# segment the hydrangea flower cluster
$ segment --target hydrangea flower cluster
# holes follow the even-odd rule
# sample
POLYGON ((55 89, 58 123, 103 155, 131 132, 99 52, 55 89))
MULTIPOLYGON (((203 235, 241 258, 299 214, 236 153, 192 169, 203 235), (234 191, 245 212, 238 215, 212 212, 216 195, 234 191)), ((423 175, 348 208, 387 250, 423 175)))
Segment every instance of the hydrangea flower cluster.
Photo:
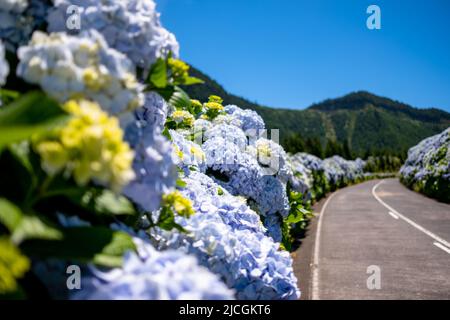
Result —
POLYGON ((239 127, 242 130, 249 136, 253 137, 258 136, 264 132, 265 128, 265 124, 262 118, 255 111, 251 110, 244 110, 234 105, 229 105, 225 107, 225 112, 231 116, 234 121, 234 125, 239 127))
POLYGON ((29 40, 33 32, 44 25, 47 14, 51 4, 49 0, 2 0, 0 3, 0 38, 4 40, 7 50, 13 52, 20 46, 26 44, 29 40))
POLYGON ((292 261, 287 251, 279 251, 279 245, 266 235, 265 230, 258 215, 246 205, 245 200, 231 195, 203 173, 193 171, 184 179, 188 187, 181 192, 192 201, 196 214, 189 219, 177 216, 177 221, 189 232, 185 234, 162 231, 155 231, 153 236, 160 246, 164 248, 183 248, 187 253, 194 254, 202 265, 207 266, 209 270, 221 276, 229 287, 235 289, 238 299, 296 299, 300 297, 292 267, 292 261))
POLYGON ((40 85, 45 92, 59 101, 64 102, 75 97, 81 97, 93 100, 98 103, 111 114, 115 115, 135 108, 142 105, 144 101, 144 96, 142 92, 142 86, 137 81, 132 64, 128 58, 120 53, 108 47, 103 37, 97 31, 90 31, 76 37, 61 33, 54 33, 49 35, 36 31, 28 45, 19 48, 18 55, 20 62, 17 68, 17 74, 28 82, 40 85))
POLYGON ((297 161, 304 165, 304 166, 312 171, 317 171, 324 170, 323 165, 323 160, 313 155, 306 153, 297 153, 291 157, 291 160, 295 159, 295 161, 297 161))
POLYGON ((325 166, 328 166, 331 170, 329 173, 333 180, 334 181, 340 181, 344 183, 356 181, 360 177, 363 175, 364 167, 365 163, 363 160, 359 159, 353 161, 344 159, 339 156, 334 156, 324 160, 325 166), (335 167, 337 169, 334 171, 335 167), (339 166, 340 170, 338 168, 339 166))
POLYGON ((298 154, 288 156, 294 173, 290 180, 290 184, 294 191, 300 192, 313 200, 317 200, 328 192, 330 188, 333 190, 351 183, 359 182, 369 176, 363 172, 366 162, 359 158, 355 160, 346 160, 339 156, 335 156, 322 160, 316 156, 305 153, 296 153, 298 154))
POLYGON ((145 95, 145 99, 144 104, 142 107, 135 110, 135 118, 146 126, 157 128, 162 132, 166 120, 169 107, 163 98, 158 94, 154 92, 146 92, 145 95))
POLYGON ((287 155, 283 148, 279 144, 262 137, 255 141, 254 148, 250 148, 249 150, 257 159, 264 172, 265 175, 272 175, 277 177, 281 182, 285 183, 289 180, 292 175, 291 168, 287 159, 287 155))
POLYGON ((450 191, 449 187, 450 183, 450 128, 437 135, 425 139, 408 151, 408 157, 400 171, 401 180, 405 185, 425 194, 446 202, 450 202, 450 191))
POLYGON ((81 21, 81 31, 95 29, 103 35, 110 46, 126 55, 137 67, 146 70, 160 57, 165 57, 170 51, 174 57, 178 57, 179 46, 174 35, 162 27, 154 0, 124 0, 120 1, 112 0, 53 0, 54 6, 48 16, 48 32, 68 31, 66 27, 67 8, 72 5, 76 5, 79 9, 78 13, 81 21))
POLYGON ((137 120, 130 123, 125 130, 125 138, 129 143, 135 154, 133 165, 136 178, 124 188, 124 194, 129 197, 146 212, 151 212, 159 208, 162 195, 170 191, 175 185, 176 178, 177 174, 175 165, 175 161, 172 155, 172 148, 171 144, 161 133, 159 127, 155 127, 152 122, 154 113, 150 113, 150 120, 145 115, 147 114, 142 110, 138 110, 137 120))
MULTIPOLYGON (((244 196, 254 203, 256 210, 263 216, 274 214, 288 215, 289 207, 286 192, 286 184, 275 176, 265 174, 265 169, 259 163, 255 152, 247 152, 246 148, 233 143, 232 141, 241 141, 240 136, 236 137, 235 132, 239 132, 239 128, 235 128, 226 140, 220 136, 212 137, 207 134, 212 132, 207 130, 206 137, 211 137, 201 146, 205 152, 207 161, 208 171, 221 185, 235 195, 244 196)), ((225 131, 215 130, 219 133, 225 131)))
POLYGON ((182 110, 175 110, 171 115, 171 117, 175 123, 177 128, 189 128, 193 126, 195 119, 192 114, 186 111, 182 110))
MULTIPOLYGON (((208 109, 208 105, 214 105, 221 106, 222 101, 221 97, 211 96, 208 102, 203 105, 204 113, 200 113, 200 118, 194 121, 193 130, 195 143, 191 142, 193 132, 180 129, 170 132, 175 148, 175 154, 181 160, 176 163, 187 175, 190 169, 208 173, 220 186, 236 196, 242 196, 248 199, 249 204, 264 218, 274 215, 271 219, 263 219, 268 228, 268 232, 276 241, 281 242, 281 221, 289 214, 289 201, 286 191, 287 183, 292 175, 292 171, 283 148, 273 141, 264 138, 264 122, 256 113, 233 106, 227 106, 223 108, 227 113, 212 114, 208 109), (193 157, 196 152, 199 156, 193 157), (255 123, 255 128, 250 127, 255 123)), ((213 110, 217 111, 223 110, 219 107, 213 110)))
POLYGON ((103 271, 93 267, 89 267, 89 275, 82 278, 82 290, 78 291, 72 295, 72 299, 95 300, 121 300, 125 299, 140 300, 229 300, 234 299, 234 293, 220 280, 218 276, 208 271, 205 267, 199 266, 196 258, 180 251, 170 250, 159 252, 148 243, 140 238, 134 238, 137 248, 137 253, 128 252, 125 256, 122 268, 103 271))
POLYGON ((289 180, 291 186, 294 191, 299 192, 308 197, 310 196, 310 189, 312 189, 314 184, 314 180, 312 170, 308 168, 305 164, 306 160, 302 154, 296 154, 289 157, 289 159, 291 166, 291 170, 295 173, 291 177, 290 182, 289 180))
POLYGON ((71 99, 63 107, 74 117, 62 128, 57 130, 56 136, 38 142, 35 148, 42 158, 42 167, 51 176, 63 170, 65 175, 72 175, 79 185, 85 185, 90 181, 109 186, 114 190, 118 191, 135 177, 131 167, 134 155, 128 144, 123 141, 123 132, 119 126, 117 119, 110 117, 95 103, 85 100, 76 101, 71 99))
POLYGON ((203 172, 206 170, 206 158, 205 154, 199 145, 193 142, 188 140, 181 134, 174 130, 170 130, 170 134, 172 139, 174 150, 174 156, 176 165, 186 173, 187 173, 191 170, 197 170, 203 172))
POLYGON ((9 65, 5 58, 5 48, 1 40, 0 43, 0 87, 4 85, 9 74, 9 65))

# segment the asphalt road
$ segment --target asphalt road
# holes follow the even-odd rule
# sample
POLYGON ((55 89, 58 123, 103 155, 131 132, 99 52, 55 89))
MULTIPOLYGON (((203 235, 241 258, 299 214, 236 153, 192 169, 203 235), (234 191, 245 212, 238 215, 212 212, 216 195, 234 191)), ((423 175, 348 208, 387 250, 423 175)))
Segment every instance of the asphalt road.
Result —
POLYGON ((303 293, 302 299, 450 299, 450 205, 437 202, 407 189, 395 179, 371 181, 339 190, 320 203, 316 209, 322 213, 312 222, 311 227, 298 252, 294 254, 294 269, 298 275, 303 293), (311 273, 302 278, 308 268, 311 273))

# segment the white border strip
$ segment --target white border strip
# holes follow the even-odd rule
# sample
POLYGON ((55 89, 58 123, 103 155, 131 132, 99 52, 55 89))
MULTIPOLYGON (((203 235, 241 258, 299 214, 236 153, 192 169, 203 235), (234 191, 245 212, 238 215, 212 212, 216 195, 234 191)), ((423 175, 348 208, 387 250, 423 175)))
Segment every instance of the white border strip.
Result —
POLYGON ((394 213, 390 211, 388 211, 389 215, 390 215, 395 219, 399 219, 399 217, 394 213))
POLYGON ((320 238, 322 223, 322 219, 326 209, 330 201, 335 195, 339 191, 336 191, 327 199, 322 208, 320 212, 316 232, 315 242, 314 247, 314 251, 312 271, 312 290, 311 296, 312 300, 319 300, 319 264, 320 242, 320 238))
POLYGON ((449 255, 450 253, 450 248, 445 247, 445 246, 438 242, 435 242, 432 244, 439 248, 448 253, 449 255))
POLYGON ((424 228, 408 218, 401 214, 383 201, 376 193, 376 190, 381 183, 383 183, 383 180, 377 184, 373 187, 372 192, 372 193, 376 200, 401 219, 408 223, 420 231, 424 233, 436 241, 447 247, 450 247, 450 243, 428 230, 424 228))

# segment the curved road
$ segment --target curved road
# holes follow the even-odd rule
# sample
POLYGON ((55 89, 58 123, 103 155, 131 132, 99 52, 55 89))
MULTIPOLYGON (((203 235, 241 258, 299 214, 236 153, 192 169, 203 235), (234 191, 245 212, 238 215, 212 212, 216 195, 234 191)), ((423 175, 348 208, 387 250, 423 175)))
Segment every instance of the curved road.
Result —
MULTIPOLYGON (((385 179, 366 182, 337 191, 321 204, 321 212, 317 222, 312 225, 317 230, 307 237, 315 239, 307 253, 311 258, 309 285, 306 298, 315 299, 450 299, 450 205, 437 202, 407 189, 396 179, 385 179)), ((293 259, 305 259, 304 254, 293 259)), ((313 241, 306 239, 306 243, 313 241)))

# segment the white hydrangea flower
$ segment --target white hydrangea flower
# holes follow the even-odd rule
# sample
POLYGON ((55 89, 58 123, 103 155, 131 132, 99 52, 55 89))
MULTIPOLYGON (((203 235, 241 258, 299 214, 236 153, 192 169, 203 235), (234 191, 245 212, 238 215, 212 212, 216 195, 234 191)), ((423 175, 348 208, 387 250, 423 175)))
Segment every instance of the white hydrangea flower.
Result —
POLYGON ((0 86, 2 86, 5 84, 7 76, 8 76, 9 72, 9 65, 5 58, 5 49, 3 44, 1 40, 0 42, 0 86))
POLYGON ((142 86, 136 79, 132 63, 122 54, 108 47, 102 36, 94 30, 76 37, 61 33, 47 34, 37 31, 33 34, 32 39, 28 45, 19 48, 18 55, 20 62, 17 68, 17 74, 28 82, 39 85, 51 96, 61 102, 80 96, 95 101, 111 114, 115 115, 142 105, 144 101, 144 96, 142 92, 142 86))
POLYGON ((155 62, 157 58, 165 56, 171 51, 174 57, 178 57, 179 46, 174 35, 163 28, 160 22, 159 14, 156 10, 154 0, 53 0, 54 4, 54 9, 49 13, 48 20, 48 31, 52 32, 59 31, 68 31, 66 27, 67 12, 67 8, 72 5, 78 5, 81 24, 81 30, 95 29, 103 35, 110 46, 128 56, 136 66, 146 70, 155 62))

